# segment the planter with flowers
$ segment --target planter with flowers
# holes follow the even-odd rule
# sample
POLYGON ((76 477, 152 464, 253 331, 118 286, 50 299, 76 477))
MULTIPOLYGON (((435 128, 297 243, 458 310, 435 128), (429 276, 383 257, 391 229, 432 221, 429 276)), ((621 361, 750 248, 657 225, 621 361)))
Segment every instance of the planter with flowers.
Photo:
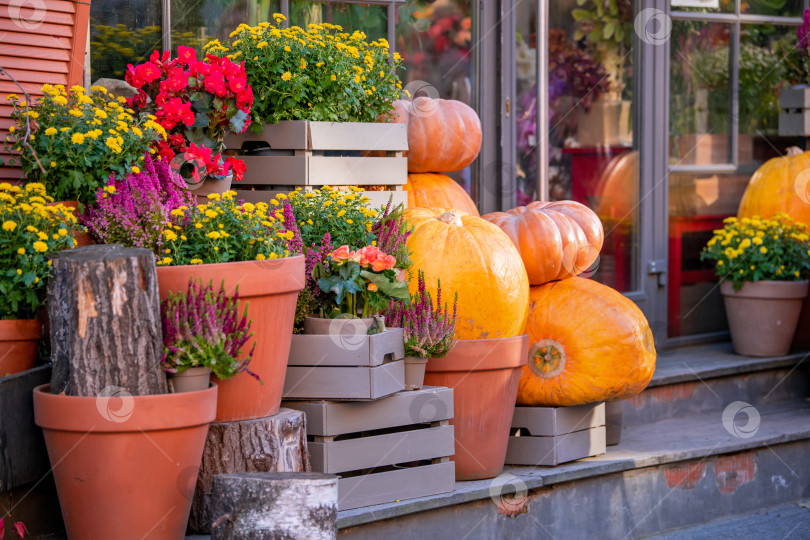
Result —
POLYGON ((405 390, 419 390, 423 384, 427 361, 431 358, 442 358, 456 345, 455 328, 457 301, 456 293, 451 314, 447 305, 441 306, 441 284, 437 283, 435 309, 430 292, 426 288, 423 274, 420 270, 418 277, 418 285, 409 305, 396 301, 391 302, 386 313, 386 321, 389 326, 403 328, 405 343, 405 390))
POLYGON ((226 133, 242 133, 249 125, 253 94, 243 66, 211 54, 198 61, 194 48, 179 46, 177 58, 171 59, 168 51, 161 54, 154 50, 148 62, 127 68, 126 79, 139 92, 127 101, 138 115, 153 119, 166 130, 168 136, 152 145, 162 158, 171 162, 189 189, 199 196, 204 197, 211 193, 223 193, 229 189, 233 180, 240 181, 244 173, 244 162, 234 157, 226 157, 224 140, 226 133))
POLYGON ((402 89, 396 72, 401 62, 399 56, 390 57, 386 39, 369 41, 362 32, 346 33, 339 26, 326 23, 310 25, 307 29, 282 26, 284 16, 275 14, 275 23, 262 23, 255 27, 240 25, 225 42, 211 41, 204 47, 208 54, 242 61, 256 99, 251 112, 252 126, 249 133, 229 136, 225 141, 230 148, 239 149, 246 166, 243 197, 254 202, 267 201, 279 191, 292 191, 296 186, 349 185, 372 185, 386 192, 374 201, 384 204, 392 190, 400 203, 406 197, 402 190, 407 181, 407 162, 403 155, 407 148, 406 126, 390 123, 377 123, 378 119, 387 116, 402 89))
POLYGON ((53 199, 46 194, 45 187, 39 183, 30 183, 23 187, 2 183, 0 187, 0 256, 3 262, 0 272, 0 377, 33 368, 42 334, 42 323, 39 316, 45 301, 46 282, 52 270, 47 254, 75 246, 74 233, 79 229, 72 209, 60 204, 52 205, 53 199))
POLYGON ((718 229, 701 254, 701 258, 716 261, 716 271, 721 280, 720 290, 723 295, 735 353, 747 356, 779 356, 787 353, 794 335, 803 303, 808 291, 808 276, 810 272, 810 245, 807 227, 784 214, 778 214, 771 219, 749 218, 727 218, 723 229, 718 229))
POLYGON ((247 317, 252 320, 253 335, 241 350, 240 361, 245 361, 252 350, 251 369, 261 380, 244 371, 227 380, 212 379, 220 383, 217 420, 221 422, 263 417, 275 414, 279 408, 298 291, 304 286, 304 257, 290 252, 288 243, 293 234, 283 230, 283 212, 270 213, 268 204, 236 203, 233 192, 209 195, 208 204, 194 205, 192 196, 183 188, 178 176, 165 161, 146 158, 143 172, 132 173, 124 180, 111 179, 100 191, 97 204, 89 209, 85 224, 102 241, 151 248, 157 259, 158 282, 161 299, 167 299, 170 293, 186 292, 191 278, 223 286, 229 297, 235 296, 238 285, 239 310, 247 309, 247 317))
POLYGON ((247 309, 241 316, 238 310, 238 290, 230 297, 222 286, 217 291, 211 283, 204 285, 191 278, 186 292, 171 293, 162 303, 161 308, 164 351, 162 366, 167 373, 170 390, 174 392, 197 391, 207 389, 212 371, 218 380, 227 380, 242 372, 257 376, 249 370, 248 366, 255 348, 250 350, 244 358, 240 358, 240 353, 251 336, 251 322, 247 317, 247 309))

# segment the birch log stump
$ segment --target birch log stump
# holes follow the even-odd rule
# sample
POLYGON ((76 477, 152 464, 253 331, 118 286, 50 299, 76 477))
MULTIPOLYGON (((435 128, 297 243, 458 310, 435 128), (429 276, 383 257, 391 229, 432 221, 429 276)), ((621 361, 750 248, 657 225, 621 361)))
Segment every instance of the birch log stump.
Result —
POLYGON ((240 540, 248 538, 255 540, 329 540, 337 537, 337 511, 338 489, 336 476, 312 472, 304 473, 229 474, 215 476, 212 497, 214 519, 211 540, 240 540))
POLYGON ((97 245, 59 252, 52 259, 53 273, 48 286, 48 309, 53 366, 51 393, 81 396, 96 396, 106 387, 120 387, 135 396, 168 393, 166 377, 160 366, 162 354, 162 338, 159 300, 154 255, 148 249, 126 248, 119 245, 97 245))
POLYGON ((215 475, 241 473, 305 472, 310 470, 309 458, 307 446, 305 413, 299 411, 283 408, 276 415, 251 420, 215 423, 210 424, 191 509, 189 528, 194 532, 207 533, 211 531, 212 516, 211 509, 211 494, 215 475))

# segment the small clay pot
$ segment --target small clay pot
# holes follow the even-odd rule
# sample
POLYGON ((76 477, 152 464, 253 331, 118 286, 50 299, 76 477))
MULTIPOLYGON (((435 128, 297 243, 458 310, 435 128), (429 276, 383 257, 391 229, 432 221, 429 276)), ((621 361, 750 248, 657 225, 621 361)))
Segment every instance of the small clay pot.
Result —
POLYGON ((42 428, 68 537, 78 539, 119 539, 128 538, 177 539, 185 536, 195 486, 209 425, 216 413, 217 387, 212 385, 204 391, 140 396, 121 393, 111 396, 86 397, 50 394, 49 385, 41 385, 33 391, 35 423, 42 428))
POLYGON ((781 356, 788 353, 800 316, 803 302, 808 292, 808 280, 803 281, 769 281, 747 282, 739 291, 735 291, 731 282, 723 281, 720 285, 720 291, 724 298, 725 306, 735 352, 740 355, 756 357, 766 357, 781 356))
POLYGON ((206 177, 203 181, 195 185, 186 185, 192 194, 196 195, 198 204, 205 204, 209 202, 208 195, 215 193, 220 195, 231 189, 231 187, 233 180, 233 175, 231 174, 222 179, 218 179, 206 177))
POLYGON ((39 341, 42 337, 42 323, 39 319, 13 320, 0 320, 0 377, 17 373, 33 368, 36 361, 39 341))
POLYGON ((335 319, 311 317, 304 318, 304 334, 334 335, 366 335, 374 324, 375 318, 335 318, 335 319))
POLYGON ((426 365, 429 359, 413 356, 407 356, 404 358, 405 376, 405 390, 420 390, 424 383, 426 365))
MULTIPOLYGON (((97 244, 92 236, 92 235, 87 232, 74 233, 75 247, 82 247, 97 244)), ((74 209, 74 216, 79 217, 80 215, 78 211, 79 203, 77 200, 70 200, 66 201, 60 201, 47 204, 53 206, 59 204, 61 204, 66 207, 74 209)))
POLYGON ((179 373, 168 375, 168 383, 171 392, 176 393, 188 392, 204 390, 208 387, 210 381, 211 369, 204 367, 190 367, 179 373))
POLYGON ((494 339, 460 340, 445 357, 428 360, 425 377, 425 385, 453 387, 454 412, 455 452, 456 479, 461 481, 494 478, 503 471, 509 434, 516 401, 521 369, 528 362, 529 336, 525 334, 521 336, 494 339))

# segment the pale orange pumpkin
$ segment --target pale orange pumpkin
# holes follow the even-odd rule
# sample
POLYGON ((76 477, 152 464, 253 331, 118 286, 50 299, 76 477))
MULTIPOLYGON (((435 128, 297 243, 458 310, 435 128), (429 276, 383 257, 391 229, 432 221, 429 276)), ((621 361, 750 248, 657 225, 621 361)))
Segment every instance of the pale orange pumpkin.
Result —
POLYGON ((535 202, 503 212, 488 213, 482 217, 500 227, 516 245, 526 266, 531 285, 540 285, 549 281, 570 278, 583 272, 597 259, 604 240, 604 232, 598 216, 586 206, 573 201, 560 201, 556 202, 535 202))
POLYGON ((782 211, 798 221, 810 225, 810 152, 803 152, 796 147, 788 148, 786 156, 773 158, 765 162, 752 176, 742 198, 738 211, 738 217, 753 217, 770 218, 782 211))
MULTIPOLYGON (((428 289, 435 298, 437 280, 441 281, 443 298, 449 300, 454 292, 458 293, 456 335, 460 340, 510 337, 523 335, 528 309, 529 285, 524 265, 517 250, 510 240, 499 228, 480 218, 455 209, 429 208, 407 208, 404 214, 406 220, 414 229, 407 242, 414 264, 413 273, 423 270, 428 289)), ((416 280, 411 280, 412 293, 417 288, 416 280)))
POLYGON ((631 301, 613 289, 592 280, 576 277, 571 279, 553 282, 531 288, 529 316, 526 329, 531 341, 528 364, 522 368, 517 400, 518 404, 536 406, 570 406, 595 402, 625 399, 636 395, 647 386, 655 370, 656 356, 652 331, 641 310, 631 301))
POLYGON ((463 169, 472 163, 480 152, 482 141, 482 133, 480 119, 472 108, 460 101, 418 97, 410 101, 397 100, 394 104, 393 123, 408 123, 408 172, 451 172, 463 169))
POLYGON ((408 181, 405 188, 408 194, 408 207, 416 207, 429 208, 433 207, 454 208, 475 216, 479 216, 478 210, 471 198, 463 188, 451 178, 445 175, 437 173, 413 173, 408 175, 408 181))

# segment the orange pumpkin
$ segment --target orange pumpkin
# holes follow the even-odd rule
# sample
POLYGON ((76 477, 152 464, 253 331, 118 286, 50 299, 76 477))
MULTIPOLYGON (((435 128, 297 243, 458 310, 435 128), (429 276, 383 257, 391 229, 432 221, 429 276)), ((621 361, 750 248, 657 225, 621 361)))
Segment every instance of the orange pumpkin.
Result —
MULTIPOLYGON (((523 335, 528 311, 529 285, 525 269, 517 250, 508 237, 497 227, 480 218, 455 209, 429 208, 407 208, 404 214, 407 221, 414 229, 407 242, 414 265, 413 272, 423 271, 428 288, 435 298, 436 280, 440 280, 445 299, 450 300, 452 293, 458 292, 456 335, 460 340, 510 337, 523 335)), ((416 280, 411 280, 412 293, 417 285, 416 280)))
POLYGON ((477 207, 465 190, 451 178, 445 175, 436 173, 413 173, 408 175, 408 182, 405 187, 408 194, 408 206, 428 208, 434 207, 449 208, 454 208, 475 216, 480 216, 477 207))
POLYGON ((573 201, 533 202, 526 206, 517 207, 506 212, 498 212, 487 214, 482 217, 500 227, 512 240, 520 252, 532 285, 540 285, 549 281, 570 278, 583 272, 597 259, 603 243, 604 233, 599 217, 591 210, 582 204, 573 201))
POLYGON ((397 100, 394 104, 395 111, 393 123, 408 123, 408 172, 451 172, 463 169, 472 163, 479 154, 482 142, 482 135, 480 119, 472 108, 460 101, 418 97, 410 101, 397 100))
POLYGON ((566 280, 553 282, 531 288, 529 316, 526 329, 531 341, 528 365, 522 368, 517 400, 518 404, 536 406, 569 406, 601 401, 626 399, 639 393, 647 386, 655 370, 656 354, 652 332, 644 315, 634 303, 616 291, 595 281, 577 277, 566 280))
POLYGON ((784 212, 796 220, 810 225, 810 152, 804 152, 794 147, 789 149, 786 156, 773 158, 764 163, 752 176, 742 198, 738 211, 738 218, 759 216, 763 218, 769 218, 780 212, 784 212))

